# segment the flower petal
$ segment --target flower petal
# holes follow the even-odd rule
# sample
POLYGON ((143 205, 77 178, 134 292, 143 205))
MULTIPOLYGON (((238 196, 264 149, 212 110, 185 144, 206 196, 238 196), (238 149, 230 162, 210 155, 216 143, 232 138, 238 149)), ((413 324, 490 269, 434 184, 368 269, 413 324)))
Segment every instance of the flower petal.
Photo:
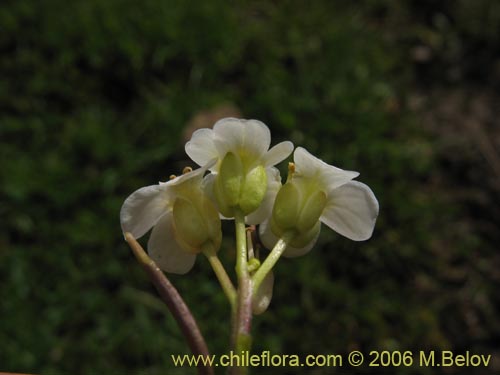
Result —
POLYGON ((185 250, 178 244, 175 238, 175 234, 173 224, 173 218, 172 211, 170 211, 160 219, 153 229, 147 245, 149 255, 158 266, 161 269, 166 272, 178 274, 185 274, 193 267, 196 257, 196 255, 185 250))
POLYGON ((149 229, 155 225, 158 221, 168 210, 168 189, 165 183, 160 185, 154 185, 141 188, 132 193, 125 201, 121 208, 120 215, 121 226, 123 232, 130 232, 136 239, 142 237, 149 229))
MULTIPOLYGON (((272 250, 275 245, 279 239, 276 235, 272 232, 270 222, 267 220, 259 225, 259 238, 262 243, 267 249, 272 250)), ((320 231, 318 230, 316 236, 305 246, 301 248, 292 247, 289 244, 283 254, 284 257, 292 258, 304 255, 310 251, 316 243, 319 236, 320 231)))
POLYGON ((274 280, 274 276, 271 270, 266 276, 261 283, 257 293, 253 296, 252 301, 252 310, 253 314, 258 315, 266 311, 271 301, 273 293, 274 280))
POLYGON ((215 205, 216 203, 214 189, 215 180, 217 175, 216 173, 210 173, 203 177, 201 188, 202 187, 203 192, 209 197, 209 198, 215 205))
POLYGON ((269 149, 271 141, 271 134, 269 128, 265 124, 260 121, 256 120, 243 120, 245 127, 245 148, 254 152, 256 156, 263 157, 269 149))
POLYGON ((288 157, 293 151, 293 143, 289 141, 284 141, 274 146, 265 154, 264 161, 264 166, 273 166, 279 163, 288 157))
POLYGON ((346 183, 359 175, 358 172, 342 170, 342 169, 332 166, 317 158, 301 147, 297 147, 294 153, 294 158, 295 168, 297 176, 316 179, 321 184, 323 189, 327 192, 340 186, 346 183))
POLYGON ((262 202, 257 210, 246 216, 245 220, 247 224, 253 225, 259 224, 270 217, 272 212, 274 202, 277 194, 281 186, 281 179, 280 174, 278 168, 271 167, 266 169, 267 179, 267 188, 266 193, 262 202))
POLYGON ((214 126, 214 131, 215 135, 214 142, 220 157, 222 158, 229 151, 239 154, 244 153, 244 156, 252 158, 257 161, 261 159, 269 148, 271 138, 269 128, 261 122, 256 120, 247 120, 232 118, 225 118, 217 122, 214 126))
POLYGON ((264 247, 268 249, 268 250, 272 250, 278 240, 278 237, 272 232, 270 222, 269 220, 266 220, 260 224, 259 227, 259 238, 264 247))
POLYGON ((215 165, 217 159, 213 158, 199 168, 193 170, 176 177, 162 184, 170 186, 178 186, 184 184, 188 184, 192 183, 196 184, 200 183, 204 176, 205 172, 215 165))
POLYGON ((196 163, 201 166, 205 165, 211 160, 219 157, 217 150, 214 143, 214 133, 212 129, 205 128, 203 129, 199 129, 194 132, 190 140, 185 144, 185 150, 188 156, 196 163))
POLYGON ((340 234, 352 240, 357 241, 365 240, 371 237, 378 214, 379 208, 378 202, 371 189, 366 185, 357 181, 351 181, 330 192, 328 199, 329 201, 320 219, 325 224, 340 234))

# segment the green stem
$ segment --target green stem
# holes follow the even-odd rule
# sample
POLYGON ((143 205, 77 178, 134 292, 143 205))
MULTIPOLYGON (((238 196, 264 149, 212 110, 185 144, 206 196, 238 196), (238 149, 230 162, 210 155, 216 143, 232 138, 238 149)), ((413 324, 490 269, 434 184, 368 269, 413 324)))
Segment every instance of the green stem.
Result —
POLYGON ((236 291, 225 269, 214 250, 212 245, 208 245, 203 247, 203 252, 207 258, 213 269, 224 292, 230 303, 233 309, 236 302, 236 291))
POLYGON ((235 214, 236 241, 236 271, 239 281, 247 276, 248 276, 247 267, 246 267, 248 259, 247 253, 246 230, 243 213, 238 210, 235 214))
MULTIPOLYGON (((238 209, 235 214, 236 240, 236 271, 238 282, 237 303, 235 317, 233 323, 233 331, 232 335, 234 351, 238 354, 250 350, 251 344, 252 297, 252 284, 247 265, 248 261, 248 255, 246 237, 246 231, 244 219, 244 214, 238 209)), ((241 367, 237 368, 233 368, 233 373, 246 374, 248 369, 241 367)))
POLYGON ((285 250, 287 246, 289 241, 293 238, 293 232, 287 232, 277 242, 272 250, 265 260, 260 266, 255 273, 252 278, 253 289, 253 293, 256 294, 262 282, 271 270, 285 250))

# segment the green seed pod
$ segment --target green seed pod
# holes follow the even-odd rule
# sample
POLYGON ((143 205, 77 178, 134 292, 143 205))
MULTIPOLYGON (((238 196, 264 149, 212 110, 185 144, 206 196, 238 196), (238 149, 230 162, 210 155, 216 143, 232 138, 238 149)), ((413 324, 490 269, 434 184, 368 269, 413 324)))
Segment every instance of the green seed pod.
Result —
POLYGON ((293 238, 290 243, 290 246, 297 248, 303 248, 313 240, 314 240, 319 233, 321 227, 321 223, 318 219, 312 228, 307 231, 303 232, 296 232, 296 234, 293 238))
POLYGON ((301 195, 296 186, 292 183, 286 183, 280 190, 277 195, 275 201, 272 214, 272 218, 276 227, 277 227, 281 233, 287 230, 294 229, 298 221, 301 204, 301 195))
POLYGON ((173 208, 173 217, 176 236, 179 242, 186 247, 186 250, 197 253, 201 250, 201 246, 208 240, 208 233, 206 225, 202 216, 190 200, 178 197, 175 201, 173 208))
POLYGON ((244 214, 247 215, 255 211, 259 207, 263 200, 267 189, 267 177, 265 169, 262 165, 258 165, 258 166, 249 171, 246 175, 240 197, 239 205, 244 214))
POLYGON ((220 247, 222 236, 220 219, 218 213, 211 202, 207 198, 202 197, 192 201, 179 196, 175 201, 173 208, 173 216, 176 238, 181 245, 187 250, 194 253, 198 253, 207 242, 211 242, 216 252, 220 247))
POLYGON ((310 229, 318 222, 321 215, 326 205, 327 199, 326 194, 322 191, 315 191, 307 200, 303 205, 303 206, 296 224, 297 229, 301 233, 307 232, 310 229))
POLYGON ((218 251, 221 245, 222 237, 221 222, 219 214, 214 205, 209 199, 204 196, 202 199, 202 206, 201 204, 203 214, 207 229, 207 234, 208 240, 212 242, 212 244, 214 251, 218 251))
POLYGON ((239 157, 231 152, 228 152, 222 161, 218 175, 215 183, 218 184, 218 190, 223 194, 220 198, 224 200, 224 206, 233 207, 238 204, 244 180, 243 166, 239 157))
POLYGON ((219 172, 216 178, 214 186, 214 195, 220 210, 223 215, 227 217, 231 217, 234 216, 234 208, 238 205, 244 179, 243 166, 239 157, 229 151, 222 161, 219 172))

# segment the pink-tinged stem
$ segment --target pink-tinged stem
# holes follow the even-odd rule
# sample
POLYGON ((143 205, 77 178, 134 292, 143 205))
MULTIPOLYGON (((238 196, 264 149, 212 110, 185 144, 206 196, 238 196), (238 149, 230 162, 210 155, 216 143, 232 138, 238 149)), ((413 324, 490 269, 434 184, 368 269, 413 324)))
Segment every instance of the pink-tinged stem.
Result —
MULTIPOLYGON (((139 243, 135 239, 131 233, 125 233, 125 238, 137 259, 146 271, 157 290, 160 296, 165 303, 180 327, 182 332, 185 337, 192 352, 196 356, 200 355, 206 357, 210 356, 206 343, 192 314, 182 298, 176 289, 170 282, 164 274, 147 254, 139 243)), ((214 375, 213 368, 199 363, 197 372, 201 375, 214 375)))

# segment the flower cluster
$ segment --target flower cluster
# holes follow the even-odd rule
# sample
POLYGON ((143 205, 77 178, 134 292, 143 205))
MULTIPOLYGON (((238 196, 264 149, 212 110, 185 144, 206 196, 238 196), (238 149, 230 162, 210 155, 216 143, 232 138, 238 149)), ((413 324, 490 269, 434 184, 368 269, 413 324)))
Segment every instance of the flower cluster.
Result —
MULTIPOLYGON (((181 274, 188 272, 192 267, 199 252, 211 257, 220 249, 222 234, 220 220, 243 217, 246 224, 258 225, 260 238, 265 247, 272 249, 281 239, 286 244, 282 255, 292 257, 303 255, 312 249, 318 237, 322 223, 344 236, 355 241, 366 240, 371 236, 378 213, 378 203, 373 193, 367 185, 352 180, 358 176, 358 172, 346 171, 327 164, 299 146, 296 150, 291 142, 285 141, 270 148, 271 136, 268 127, 260 121, 228 118, 217 122, 212 129, 202 129, 195 131, 185 146, 186 153, 200 168, 194 170, 186 169, 182 175, 156 185, 143 187, 133 193, 125 200, 120 213, 122 230, 138 238, 153 228, 148 243, 148 253, 163 271, 181 274), (276 165, 293 153, 294 162, 290 164, 288 177, 284 185, 276 165)), ((270 270, 263 275, 261 289, 254 292, 254 313, 266 310, 272 291, 273 276, 270 270)), ((254 254, 249 254, 248 261, 252 260, 254 254)), ((255 268, 261 263, 257 260, 255 268)))

